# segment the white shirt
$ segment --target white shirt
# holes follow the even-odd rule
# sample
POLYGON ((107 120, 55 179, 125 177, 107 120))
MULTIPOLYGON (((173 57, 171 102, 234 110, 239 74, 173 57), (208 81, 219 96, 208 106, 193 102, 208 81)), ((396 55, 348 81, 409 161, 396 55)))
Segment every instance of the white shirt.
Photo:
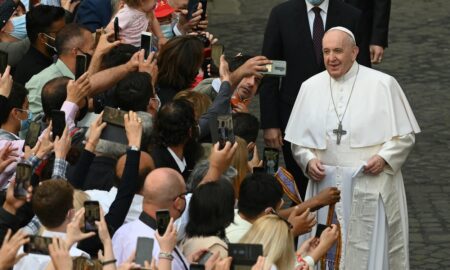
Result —
POLYGON ((187 165, 186 162, 185 158, 183 157, 182 161, 175 153, 171 148, 167 147, 167 149, 171 155, 174 159, 178 166, 181 172, 185 172, 184 171, 187 165))
MULTIPOLYGON (((311 36, 313 37, 313 27, 314 23, 315 15, 314 11, 312 9, 316 6, 311 5, 307 0, 305 0, 307 8, 308 19, 309 23, 311 36)), ((324 0, 319 6, 319 7, 321 10, 320 14, 321 14, 322 19, 324 27, 324 31, 326 26, 327 12, 329 4, 329 0, 324 0)))
MULTIPOLYGON (((123 225, 117 230, 112 239, 113 249, 117 261, 117 265, 121 264, 129 258, 132 252, 136 250, 137 240, 138 237, 145 237, 149 238, 154 239, 153 249, 152 253, 152 257, 158 262, 158 256, 160 251, 159 242, 154 238, 155 230, 150 227, 144 223, 139 219, 134 221, 123 225)), ((189 264, 182 254, 179 249, 177 255, 175 251, 172 254, 174 258, 172 262, 172 269, 177 270, 185 270, 184 263, 188 268, 189 264), (183 265, 182 259, 184 261, 183 265), (178 255, 179 253, 181 257, 178 255)))
MULTIPOLYGON (((45 270, 51 261, 51 257, 47 255, 33 254, 28 254, 17 263, 15 265, 13 269, 16 270, 27 270, 31 269, 36 270, 45 270)), ((83 251, 79 249, 74 245, 69 251, 70 257, 77 257, 81 256, 89 258, 91 257, 83 251)), ((65 239, 67 233, 57 232, 53 232, 45 230, 42 234, 42 236, 47 237, 57 237, 65 239)), ((23 246, 18 253, 19 254, 23 253, 23 246)))
MULTIPOLYGON (((115 199, 118 190, 116 187, 112 187, 110 191, 98 190, 90 190, 84 191, 89 195, 90 199, 99 201, 100 205, 104 211, 105 215, 109 212, 109 208, 115 199)), ((135 220, 139 218, 139 216, 142 211, 143 196, 136 194, 134 196, 127 215, 124 224, 135 220)))
POLYGON ((230 243, 238 243, 243 236, 249 231, 252 225, 252 224, 244 219, 238 214, 238 210, 236 208, 235 211, 234 222, 229 225, 226 229, 226 236, 230 243))

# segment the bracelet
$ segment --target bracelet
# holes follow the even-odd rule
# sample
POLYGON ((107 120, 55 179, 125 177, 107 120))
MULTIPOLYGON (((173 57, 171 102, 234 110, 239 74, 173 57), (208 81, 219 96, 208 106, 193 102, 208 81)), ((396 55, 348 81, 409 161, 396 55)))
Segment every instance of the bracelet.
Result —
POLYGON ((314 260, 311 256, 307 256, 303 257, 300 255, 298 255, 297 258, 296 262, 295 267, 302 266, 304 263, 304 265, 308 265, 308 267, 313 268, 314 268, 315 264, 314 260), (303 264, 301 264, 302 262, 303 264))
POLYGON ((161 252, 160 252, 158 257, 160 258, 158 259, 166 259, 172 261, 174 258, 172 254, 171 253, 161 252))
POLYGON ((313 268, 315 265, 314 259, 310 256, 307 256, 302 258, 305 263, 307 263, 310 268, 313 268))
POLYGON ((112 260, 105 261, 101 261, 101 265, 103 266, 111 264, 116 263, 117 260, 116 259, 112 259, 112 260))

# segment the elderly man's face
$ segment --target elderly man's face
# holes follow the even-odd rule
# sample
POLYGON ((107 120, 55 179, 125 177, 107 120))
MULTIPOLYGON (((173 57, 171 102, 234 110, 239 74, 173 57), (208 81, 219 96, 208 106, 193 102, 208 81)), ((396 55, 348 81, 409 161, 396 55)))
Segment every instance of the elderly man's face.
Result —
POLYGON ((355 60, 359 50, 357 46, 352 44, 350 37, 346 33, 337 30, 326 33, 323 39, 323 48, 324 60, 325 66, 330 76, 336 79, 339 78, 348 72, 352 65, 355 60))

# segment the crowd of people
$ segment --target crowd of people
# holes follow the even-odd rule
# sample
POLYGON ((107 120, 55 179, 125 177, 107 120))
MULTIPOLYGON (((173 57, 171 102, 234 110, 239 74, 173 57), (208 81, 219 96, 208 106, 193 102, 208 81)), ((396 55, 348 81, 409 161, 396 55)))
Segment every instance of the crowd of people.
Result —
MULTIPOLYGON (((408 269, 407 246, 391 255, 388 246, 393 236, 397 245, 403 245, 405 231, 402 205, 391 211, 398 200, 403 201, 400 168, 414 142, 414 135, 419 129, 401 89, 395 81, 378 74, 383 83, 371 82, 372 86, 384 87, 395 94, 372 99, 385 107, 365 106, 375 111, 368 118, 381 114, 379 136, 365 132, 353 121, 348 135, 342 127, 349 129, 342 106, 343 97, 333 97, 340 101, 336 114, 340 127, 329 124, 324 129, 308 126, 326 123, 327 113, 307 110, 324 109, 307 89, 314 82, 315 73, 323 74, 318 81, 336 87, 365 72, 356 61, 360 44, 362 53, 358 61, 380 62, 387 41, 377 45, 361 42, 351 31, 359 28, 352 16, 361 13, 340 0, 311 1, 292 0, 275 7, 268 22, 262 55, 241 54, 215 59, 210 50, 221 42, 208 31, 207 1, 201 0, 193 6, 189 0, 40 0, 6 0, 0 2, 0 56, 5 61, 0 80, 0 243, 0 269, 152 269, 169 270, 207 269, 214 270, 240 269, 230 251, 233 244, 262 245, 262 253, 252 257, 248 269, 310 270, 319 265, 324 269, 337 269, 356 264, 349 257, 366 256, 350 245, 355 241, 370 241, 359 234, 347 234, 348 223, 360 230, 365 229, 347 221, 357 202, 352 198, 352 184, 325 180, 338 174, 327 166, 348 166, 349 162, 336 162, 326 154, 336 139, 351 147, 371 147, 367 154, 359 154, 351 166, 365 159, 364 174, 382 182, 383 187, 371 187, 376 195, 371 202, 378 211, 366 211, 370 218, 384 222, 374 235, 380 238, 383 248, 378 256, 366 258, 369 269, 408 269), (314 18, 310 19, 311 30, 321 28, 320 38, 310 31, 309 41, 320 42, 320 48, 312 48, 308 55, 284 53, 295 41, 284 44, 283 22, 277 19, 284 9, 299 2, 310 8, 322 8, 326 15, 339 16, 326 10, 344 5, 352 15, 342 20, 342 25, 317 24, 314 18), (268 146, 285 152, 287 170, 275 168, 276 174, 265 173, 256 142, 260 125, 264 130, 264 138, 268 146), (280 85, 278 78, 264 76, 273 60, 286 60, 288 72, 280 85), (217 142, 217 118, 228 117, 233 134, 217 142), (249 110, 249 104, 261 90, 262 124, 249 110), (301 80, 312 78, 304 83, 297 98, 301 82, 295 77, 303 58, 314 62, 301 80), (378 259, 384 255, 402 257, 406 264, 378 259), (142 45, 143 35, 151 35, 155 44, 142 45), (375 178, 384 170, 390 170, 388 180, 375 178), (166 227, 161 230, 161 213, 167 213, 166 227), (80 63, 85 59, 85 70, 79 75, 80 63), (152 239, 150 249, 141 238, 152 239), (90 208, 98 205, 98 215, 90 208), (323 115, 314 121, 311 115, 323 115), (284 204, 286 197, 293 199, 284 204), (387 235, 389 230, 397 236, 387 235)), ((364 100, 356 88, 354 97, 364 100)), ((377 76, 361 75, 363 81, 377 76)), ((355 85, 353 80, 348 105, 355 85)), ((352 115, 361 111, 350 109, 352 115)))

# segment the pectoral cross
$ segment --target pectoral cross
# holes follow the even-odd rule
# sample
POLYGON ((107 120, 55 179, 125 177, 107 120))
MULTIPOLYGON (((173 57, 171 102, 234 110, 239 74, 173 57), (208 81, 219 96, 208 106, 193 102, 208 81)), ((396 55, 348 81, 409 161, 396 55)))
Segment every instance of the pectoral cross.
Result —
POLYGON ((347 131, 342 129, 342 124, 343 123, 339 122, 338 129, 334 129, 333 131, 334 135, 335 133, 337 137, 337 145, 339 145, 341 140, 341 136, 347 134, 347 131))

